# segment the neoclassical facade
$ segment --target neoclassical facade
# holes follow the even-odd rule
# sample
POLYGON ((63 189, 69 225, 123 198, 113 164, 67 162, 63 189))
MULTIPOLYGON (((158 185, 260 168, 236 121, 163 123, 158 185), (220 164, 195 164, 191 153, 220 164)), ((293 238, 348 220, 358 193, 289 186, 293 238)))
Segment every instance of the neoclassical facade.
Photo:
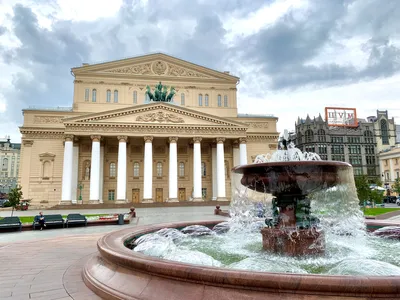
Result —
POLYGON ((27 109, 23 111, 24 122, 20 129, 22 135, 21 162, 19 181, 23 190, 24 198, 31 199, 34 206, 52 206, 57 204, 82 203, 107 203, 230 200, 231 192, 231 169, 236 165, 251 162, 257 154, 275 152, 278 135, 276 128, 277 118, 266 114, 254 115, 240 115, 237 111, 237 85, 240 79, 226 72, 219 72, 163 54, 153 54, 144 56, 97 64, 84 64, 71 70, 74 77, 74 95, 72 108, 45 109, 27 109), (150 102, 145 94, 147 85, 153 87, 160 82, 164 85, 176 87, 173 102, 150 102))

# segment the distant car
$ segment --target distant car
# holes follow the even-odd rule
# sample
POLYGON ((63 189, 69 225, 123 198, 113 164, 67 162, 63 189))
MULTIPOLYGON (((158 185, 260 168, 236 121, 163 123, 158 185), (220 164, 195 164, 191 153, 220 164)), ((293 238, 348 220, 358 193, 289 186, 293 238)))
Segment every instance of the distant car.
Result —
POLYGON ((5 203, 9 202, 9 200, 7 199, 0 199, 0 207, 4 207, 5 203))
POLYGON ((385 196, 383 199, 383 203, 397 203, 396 200, 397 202, 397 197, 395 196, 385 196))
POLYGON ((400 195, 399 197, 397 197, 396 203, 399 207, 400 205, 400 195))

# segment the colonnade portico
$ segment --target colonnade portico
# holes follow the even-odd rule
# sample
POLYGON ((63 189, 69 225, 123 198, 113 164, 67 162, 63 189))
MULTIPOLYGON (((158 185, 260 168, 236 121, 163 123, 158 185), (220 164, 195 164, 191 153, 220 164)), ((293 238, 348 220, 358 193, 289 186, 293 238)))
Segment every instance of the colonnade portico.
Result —
MULTIPOLYGON (((62 204, 74 203, 76 198, 76 189, 78 185, 78 169, 79 147, 74 146, 74 138, 78 138, 71 135, 65 135, 62 183, 62 204)), ((105 149, 100 135, 91 135, 90 171, 89 203, 94 204, 103 203, 104 169, 105 149)), ((212 200, 227 200, 226 189, 226 182, 225 157, 224 144, 228 138, 221 137, 211 138, 217 146, 212 146, 211 161, 212 169, 212 200)), ((130 139, 139 137, 119 136, 105 136, 104 138, 118 140, 118 150, 115 203, 124 203, 129 202, 127 195, 127 187, 128 175, 127 168, 128 162, 127 149, 130 139)), ((143 136, 143 143, 144 147, 143 156, 143 196, 140 202, 154 202, 153 187, 153 182, 154 178, 153 171, 153 143, 157 136, 143 136)), ((194 201, 203 201, 202 175, 202 137, 196 136, 191 138, 193 149, 193 158, 191 162, 193 174, 192 181, 192 190, 190 198, 194 201)), ((168 165, 168 197, 166 201, 173 202, 178 202, 178 143, 179 137, 175 136, 168 137, 169 146, 168 165)), ((238 157, 235 159, 242 164, 247 164, 247 157, 246 138, 231 138, 240 142, 238 157)))

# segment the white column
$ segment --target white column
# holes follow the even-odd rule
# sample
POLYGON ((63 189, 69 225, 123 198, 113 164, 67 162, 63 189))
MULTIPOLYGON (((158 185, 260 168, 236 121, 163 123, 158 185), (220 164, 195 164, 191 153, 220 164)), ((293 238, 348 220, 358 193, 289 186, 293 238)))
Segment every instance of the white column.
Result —
POLYGON ((92 142, 91 164, 90 175, 90 192, 89 203, 99 203, 100 197, 99 198, 100 184, 100 136, 91 136, 92 142))
POLYGON ((71 135, 67 135, 66 137, 65 135, 64 150, 63 170, 62 183, 62 196, 61 201, 64 203, 68 202, 71 203, 72 201, 72 181, 73 159, 73 136, 71 135))
POLYGON ((145 143, 144 156, 144 181, 143 198, 143 202, 153 202, 152 192, 153 162, 152 143, 153 137, 151 136, 145 136, 144 139, 145 143))
POLYGON ((226 196, 225 177, 224 148, 224 144, 225 138, 217 138, 217 200, 222 200, 222 201, 226 200, 226 196))
POLYGON ((212 200, 217 200, 217 153, 216 144, 213 144, 212 147, 212 200))
POLYGON ((247 164, 247 146, 246 142, 247 142, 246 138, 240 138, 240 149, 239 147, 240 151, 240 162, 239 160, 240 165, 244 165, 247 164))
POLYGON ((100 144, 100 175, 99 194, 99 202, 102 203, 103 203, 103 198, 104 180, 104 156, 105 152, 104 145, 100 144))
POLYGON ((169 202, 178 202, 178 195, 177 197, 178 189, 178 172, 177 167, 178 169, 177 154, 177 143, 178 137, 170 137, 169 140, 170 144, 169 151, 169 202))
POLYGON ((73 160, 72 179, 72 184, 71 188, 72 202, 73 204, 77 203, 78 180, 79 158, 79 146, 78 144, 74 144, 73 147, 73 160))
POLYGON ((391 188, 393 183, 394 183, 396 176, 395 178, 395 173, 393 163, 393 159, 391 158, 387 159, 389 160, 389 165, 390 171, 389 169, 390 176, 389 185, 390 183, 390 188, 391 188))
POLYGON ((203 201, 202 196, 202 184, 201 163, 201 143, 200 145, 202 138, 200 137, 194 137, 193 139, 194 143, 193 150, 193 201, 203 201))
POLYGON ((120 202, 126 202, 126 192, 127 170, 127 148, 126 144, 127 140, 127 136, 118 136, 119 143, 118 156, 117 177, 117 201, 120 202))
POLYGON ((233 165, 234 167, 240 165, 240 156, 239 143, 236 141, 234 141, 233 146, 233 165))

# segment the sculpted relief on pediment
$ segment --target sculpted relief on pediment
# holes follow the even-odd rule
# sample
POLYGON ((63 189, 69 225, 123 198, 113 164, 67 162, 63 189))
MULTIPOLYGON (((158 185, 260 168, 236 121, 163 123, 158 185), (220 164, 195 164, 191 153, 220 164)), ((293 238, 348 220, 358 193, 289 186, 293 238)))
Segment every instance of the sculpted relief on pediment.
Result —
POLYGON ((212 78, 209 75, 192 70, 161 60, 156 60, 156 61, 118 68, 110 69, 102 72, 115 73, 127 74, 138 75, 156 75, 161 76, 184 77, 209 78, 212 78))
POLYGON ((183 118, 177 115, 171 113, 167 113, 162 111, 157 111, 159 112, 153 112, 142 115, 136 117, 136 121, 141 122, 149 122, 168 123, 183 123, 185 122, 183 118))

